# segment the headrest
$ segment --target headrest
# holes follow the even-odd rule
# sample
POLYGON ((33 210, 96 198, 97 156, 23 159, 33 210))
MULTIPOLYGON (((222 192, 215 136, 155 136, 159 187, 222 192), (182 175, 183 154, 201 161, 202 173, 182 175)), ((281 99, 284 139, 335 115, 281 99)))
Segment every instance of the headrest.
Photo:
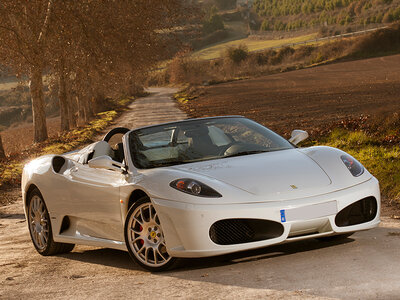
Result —
POLYGON ((191 128, 184 131, 185 136, 191 138, 198 136, 201 136, 208 135, 209 131, 207 127, 205 126, 200 126, 202 127, 191 128))
POLYGON ((100 142, 96 142, 93 146, 94 146, 92 151, 94 152, 92 158, 93 158, 105 155, 110 156, 112 159, 113 155, 113 151, 109 144, 107 142, 103 141, 98 141, 100 142))

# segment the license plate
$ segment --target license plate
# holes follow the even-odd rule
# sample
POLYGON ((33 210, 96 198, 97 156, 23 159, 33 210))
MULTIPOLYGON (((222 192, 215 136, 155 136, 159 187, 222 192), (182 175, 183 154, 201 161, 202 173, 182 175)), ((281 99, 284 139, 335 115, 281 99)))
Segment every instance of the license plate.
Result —
POLYGON ((285 209, 280 210, 281 223, 293 221, 309 220, 327 216, 332 215, 337 213, 337 201, 330 201, 328 202, 322 203, 300 207, 285 209))

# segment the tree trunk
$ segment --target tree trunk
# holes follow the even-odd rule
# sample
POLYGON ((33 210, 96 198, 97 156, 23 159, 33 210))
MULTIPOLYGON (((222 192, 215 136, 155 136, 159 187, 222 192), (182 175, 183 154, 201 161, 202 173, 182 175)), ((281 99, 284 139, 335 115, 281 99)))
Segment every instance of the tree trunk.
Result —
POLYGON ((63 131, 67 131, 70 129, 69 122, 69 112, 67 94, 66 85, 66 81, 64 69, 62 66, 59 76, 59 98, 60 108, 61 126, 61 130, 63 131))
POLYGON ((48 138, 46 122, 45 107, 43 92, 42 69, 39 67, 34 66, 31 70, 30 77, 30 89, 32 105, 33 120, 34 132, 34 142, 40 142, 44 141, 48 138))
POLYGON ((0 134, 0 160, 5 158, 6 156, 5 157, 5 152, 3 147, 2 138, 0 134))
POLYGON ((70 129, 73 128, 77 127, 77 116, 76 111, 77 113, 76 97, 75 93, 71 88, 71 82, 67 81, 67 85, 66 86, 69 91, 70 91, 69 96, 67 99, 68 103, 68 116, 70 129))
POLYGON ((87 97, 84 97, 83 100, 84 119, 84 120, 86 124, 89 123, 90 120, 92 120, 94 115, 93 114, 91 102, 91 99, 87 97))

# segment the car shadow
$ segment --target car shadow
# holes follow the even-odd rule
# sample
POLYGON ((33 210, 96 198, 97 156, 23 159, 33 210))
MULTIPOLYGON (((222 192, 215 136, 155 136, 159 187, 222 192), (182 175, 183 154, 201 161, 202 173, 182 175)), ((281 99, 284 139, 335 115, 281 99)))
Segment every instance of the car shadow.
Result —
POLYGON ((75 251, 65 254, 57 255, 59 256, 68 259, 88 263, 95 264, 129 270, 141 270, 141 268, 134 263, 131 259, 129 255, 126 251, 105 248, 99 249, 94 249, 79 251, 75 252, 75 251))
POLYGON ((25 215, 23 214, 7 214, 1 213, 0 215, 0 219, 12 219, 25 220, 25 215))
MULTIPOLYGON (((166 275, 176 274, 190 270, 198 270, 223 266, 269 259, 282 256, 287 256, 292 254, 310 251, 350 243, 355 240, 351 238, 344 238, 346 239, 331 241, 320 241, 313 239, 288 243, 251 250, 231 254, 202 258, 181 258, 175 268, 170 271, 160 273, 166 275)), ((99 249, 91 249, 59 255, 64 258, 83 262, 108 266, 130 270, 143 270, 141 267, 134 263, 126 251, 104 248, 99 249)))
POLYGON ((174 272, 184 272, 188 270, 199 269, 206 269, 220 266, 233 265, 240 263, 243 263, 270 259, 283 256, 287 256, 298 253, 311 251, 355 242, 353 238, 350 237, 339 240, 329 241, 321 241, 314 239, 293 242, 251 250, 244 251, 235 253, 205 258, 198 258, 182 259, 182 263, 180 268, 174 269, 174 272))

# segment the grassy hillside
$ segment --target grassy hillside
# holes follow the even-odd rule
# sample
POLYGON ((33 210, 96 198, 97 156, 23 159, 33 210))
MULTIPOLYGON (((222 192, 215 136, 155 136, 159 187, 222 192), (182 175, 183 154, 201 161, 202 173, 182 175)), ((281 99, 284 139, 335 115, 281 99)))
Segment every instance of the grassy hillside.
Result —
POLYGON ((253 8, 262 19, 260 29, 265 31, 272 30, 293 30, 301 28, 317 26, 342 25, 346 26, 357 25, 363 25, 389 23, 400 19, 400 0, 254 0, 253 8))
POLYGON ((219 58, 226 49, 230 47, 236 47, 240 45, 246 45, 250 52, 262 50, 270 48, 277 47, 289 44, 303 42, 311 40, 317 38, 317 32, 312 34, 304 35, 292 38, 281 39, 267 40, 260 40, 249 38, 241 39, 228 42, 222 43, 197 51, 193 53, 193 57, 197 59, 204 60, 214 59, 219 58))

